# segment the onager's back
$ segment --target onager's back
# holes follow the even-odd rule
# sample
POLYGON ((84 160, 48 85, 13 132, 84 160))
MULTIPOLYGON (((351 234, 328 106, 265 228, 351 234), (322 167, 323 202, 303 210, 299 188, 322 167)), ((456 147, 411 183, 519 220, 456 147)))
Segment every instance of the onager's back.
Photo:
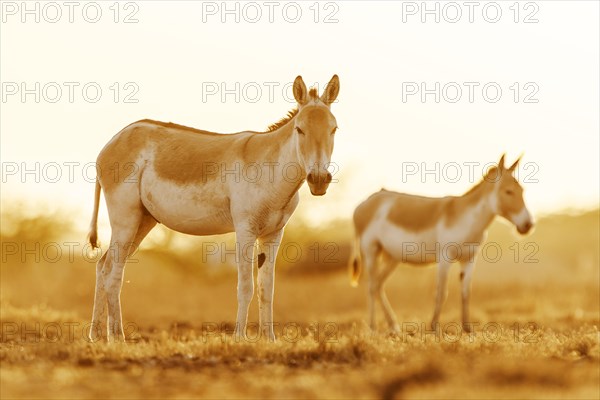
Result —
MULTIPOLYGON (((233 228, 231 218, 225 218, 230 194, 226 181, 221 180, 221 171, 237 162, 242 141, 250 139, 250 132, 227 135, 215 134, 178 125, 149 120, 142 120, 125 127, 103 148, 97 159, 97 167, 100 172, 98 180, 107 197, 126 197, 125 191, 132 197, 130 201, 144 207, 155 220, 170 228, 189 234, 218 233, 232 232, 233 228), (157 197, 156 193, 166 194, 157 197)), ((255 151, 253 157, 257 159, 259 151, 255 151)), ((122 203, 128 199, 121 198, 122 203)))
POLYGON ((415 265, 438 263, 438 280, 436 302, 432 324, 433 328, 437 326, 442 305, 447 293, 447 276, 450 265, 454 262, 460 262, 462 266, 463 327, 467 330, 471 329, 468 320, 468 302, 470 291, 470 283, 476 255, 479 246, 485 239, 487 228, 497 214, 516 224, 519 233, 527 233, 533 224, 522 197, 522 189, 512 174, 519 160, 509 168, 505 168, 503 155, 497 168, 491 169, 482 181, 462 196, 451 196, 440 198, 425 197, 382 190, 372 195, 357 207, 354 213, 356 243, 351 265, 353 284, 357 284, 362 263, 366 268, 369 280, 369 303, 371 328, 375 329, 375 300, 380 302, 390 328, 395 331, 400 330, 397 321, 383 289, 383 284, 399 262, 415 265), (380 258, 382 266, 377 265, 380 258))

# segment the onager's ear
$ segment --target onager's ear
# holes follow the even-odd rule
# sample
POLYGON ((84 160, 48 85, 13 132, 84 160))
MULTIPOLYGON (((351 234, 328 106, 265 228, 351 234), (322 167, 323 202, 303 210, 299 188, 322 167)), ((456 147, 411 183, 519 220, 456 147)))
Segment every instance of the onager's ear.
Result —
POLYGON ((339 93, 340 85, 338 76, 334 75, 329 82, 326 87, 321 97, 321 99, 325 104, 329 105, 335 101, 339 93))
POLYGON ((523 155, 521 154, 517 160, 508 168, 508 171, 512 173, 515 170, 523 155))
POLYGON ((503 154, 500 159, 498 163, 498 167, 500 171, 506 170, 505 169, 505 154, 503 154))
POLYGON ((296 77, 296 78, 293 85, 293 93, 294 97, 300 106, 306 104, 307 100, 307 89, 305 84, 301 76, 300 75, 296 77))

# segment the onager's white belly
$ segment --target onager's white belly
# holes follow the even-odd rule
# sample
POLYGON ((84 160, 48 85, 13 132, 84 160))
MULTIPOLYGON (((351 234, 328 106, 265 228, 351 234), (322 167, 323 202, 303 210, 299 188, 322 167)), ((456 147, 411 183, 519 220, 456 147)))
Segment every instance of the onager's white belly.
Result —
POLYGON ((386 253, 398 261, 405 263, 416 264, 424 264, 436 262, 439 250, 439 246, 435 226, 419 232, 411 232, 395 225, 386 220, 381 220, 378 232, 378 239, 386 253))
POLYGON ((445 223, 441 221, 437 224, 421 231, 415 232, 400 227, 386 220, 381 220, 378 227, 368 234, 377 235, 377 240, 382 246, 388 255, 400 262, 412 264, 427 264, 439 262, 451 262, 468 260, 473 258, 477 252, 480 245, 485 239, 485 233, 474 233, 461 224, 451 228, 446 227, 445 223))
POLYGON ((218 181, 212 181, 197 185, 181 185, 171 181, 158 178, 152 171, 145 171, 140 187, 140 196, 144 205, 155 219, 169 228, 183 233, 195 235, 208 235, 226 233, 234 231, 230 210, 230 203, 223 185, 218 181))

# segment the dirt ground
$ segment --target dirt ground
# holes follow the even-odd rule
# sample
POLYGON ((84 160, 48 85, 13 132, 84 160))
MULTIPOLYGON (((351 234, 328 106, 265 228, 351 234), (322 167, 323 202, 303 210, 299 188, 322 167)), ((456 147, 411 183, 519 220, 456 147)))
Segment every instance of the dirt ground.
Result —
MULTIPOLYGON (((180 266, 174 256, 149 249, 139 254, 139 263, 128 264, 122 296, 123 314, 128 340, 126 344, 91 343, 86 336, 93 303, 94 263, 79 259, 71 261, 23 260, 17 255, 4 257, 1 268, 0 339, 0 394, 2 398, 386 398, 534 398, 595 399, 600 397, 600 323, 597 212, 584 216, 561 216, 542 221, 533 236, 516 242, 508 227, 493 226, 489 240, 496 241, 506 254, 501 260, 481 257, 474 276, 471 312, 476 331, 472 335, 460 330, 459 266, 451 270, 449 293, 441 318, 442 330, 438 336, 426 328, 434 306, 435 268, 399 267, 392 276, 386 290, 403 328, 399 336, 389 335, 380 312, 378 330, 374 333, 367 328, 365 279, 356 289, 349 286, 342 249, 338 266, 281 265, 277 275, 274 311, 278 341, 270 344, 257 337, 255 324, 250 326, 248 341, 236 343, 231 334, 236 309, 234 269, 224 267, 217 274, 200 265, 180 266), (533 259, 524 257, 528 242, 538 246, 533 259), (517 243, 524 253, 515 258, 509 247, 517 243)), ((24 235, 15 231, 2 237, 6 243, 24 235)), ((249 321, 257 322, 257 304, 254 298, 249 321)), ((40 225, 26 226, 41 233, 40 225)), ((292 238, 302 235, 291 231, 292 238)))

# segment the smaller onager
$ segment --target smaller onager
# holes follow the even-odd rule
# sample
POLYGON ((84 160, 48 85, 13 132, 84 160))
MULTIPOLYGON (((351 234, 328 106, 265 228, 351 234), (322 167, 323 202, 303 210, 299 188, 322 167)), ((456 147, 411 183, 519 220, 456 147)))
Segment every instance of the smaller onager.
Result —
POLYGON ((437 292, 434 312, 431 324, 433 329, 437 329, 441 308, 447 296, 447 279, 449 268, 453 262, 460 262, 462 269, 460 276, 462 283, 462 323, 465 330, 470 332, 469 315, 469 300, 472 274, 479 245, 485 240, 487 229, 497 214, 513 223, 520 234, 526 234, 533 226, 533 220, 523 200, 523 189, 513 175, 520 158, 510 168, 505 168, 503 154, 497 167, 492 167, 485 175, 483 180, 462 196, 450 196, 439 198, 424 197, 382 190, 372 195, 357 207, 353 216, 356 238, 356 243, 350 265, 353 286, 357 284, 363 262, 366 267, 369 283, 369 309, 371 330, 376 328, 375 309, 375 300, 381 304, 391 331, 399 332, 399 324, 383 289, 383 284, 399 262, 420 266, 438 262, 437 292), (376 266, 381 258, 381 267, 376 266))

